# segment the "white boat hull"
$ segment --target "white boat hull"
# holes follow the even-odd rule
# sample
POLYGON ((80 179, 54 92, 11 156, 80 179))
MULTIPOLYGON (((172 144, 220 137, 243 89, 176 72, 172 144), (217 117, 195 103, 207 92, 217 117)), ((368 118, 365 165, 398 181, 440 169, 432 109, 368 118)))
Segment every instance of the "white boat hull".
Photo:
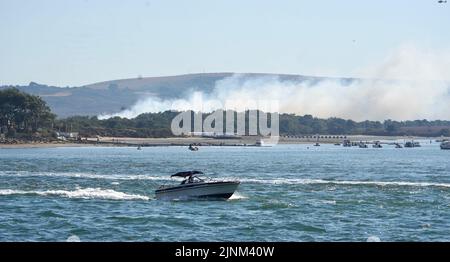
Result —
POLYGON ((239 182, 221 182, 199 183, 195 183, 163 188, 155 191, 156 200, 157 199, 169 200, 180 199, 204 198, 209 199, 228 199, 233 195, 239 184, 239 182))
POLYGON ((440 145, 441 149, 446 150, 450 150, 450 142, 445 142, 440 145))

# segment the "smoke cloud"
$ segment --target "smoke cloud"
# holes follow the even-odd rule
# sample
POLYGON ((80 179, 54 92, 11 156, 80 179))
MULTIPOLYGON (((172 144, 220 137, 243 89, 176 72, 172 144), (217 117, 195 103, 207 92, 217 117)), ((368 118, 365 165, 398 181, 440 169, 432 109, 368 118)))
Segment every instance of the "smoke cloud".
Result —
POLYGON ((249 101, 277 100, 280 113, 310 114, 321 118, 336 117, 357 120, 381 120, 388 119, 401 120, 424 119, 450 119, 450 52, 443 51, 421 50, 411 46, 405 46, 388 55, 385 60, 378 64, 362 70, 355 71, 362 79, 347 82, 336 79, 327 79, 320 81, 283 81, 274 76, 254 77, 237 74, 216 82, 214 89, 211 93, 204 93, 196 91, 189 92, 183 99, 163 100, 154 97, 150 97, 140 101, 128 109, 116 114, 98 116, 103 119, 115 116, 132 118, 142 113, 151 112, 159 112, 169 110, 190 110, 206 112, 210 112, 216 109, 232 109, 240 111, 248 109, 255 109, 255 105, 249 104, 249 101))

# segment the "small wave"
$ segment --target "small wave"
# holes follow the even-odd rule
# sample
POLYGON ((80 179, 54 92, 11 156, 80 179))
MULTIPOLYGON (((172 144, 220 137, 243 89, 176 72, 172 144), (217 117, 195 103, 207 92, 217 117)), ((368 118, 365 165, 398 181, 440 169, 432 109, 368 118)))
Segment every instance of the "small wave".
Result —
MULTIPOLYGON (((310 185, 318 184, 341 185, 385 186, 398 186, 421 187, 439 187, 450 188, 450 183, 419 182, 397 181, 369 181, 347 180, 334 180, 312 179, 281 178, 279 179, 260 179, 244 178, 240 179, 236 177, 226 177, 225 180, 235 180, 237 179, 244 183, 271 184, 281 184, 279 185, 290 184, 310 185)), ((170 181, 170 177, 164 176, 138 175, 114 174, 105 174, 83 173, 60 173, 44 172, 12 171, 0 171, 0 176, 13 176, 34 177, 38 176, 59 177, 75 178, 96 179, 119 180, 142 180, 165 181, 170 181)))
POLYGON ((450 188, 450 183, 444 183, 422 182, 417 182, 395 181, 373 181, 339 180, 333 180, 311 179, 268 179, 264 180, 260 179, 240 179, 241 182, 253 183, 270 184, 293 184, 310 185, 319 184, 342 185, 354 185, 377 186, 398 186, 421 187, 441 187, 450 188))
POLYGON ((63 173, 43 172, 11 171, 6 171, 0 172, 0 176, 10 176, 33 177, 40 176, 51 177, 74 178, 98 179, 117 180, 147 180, 166 181, 171 179, 167 177, 158 176, 142 175, 136 175, 114 174, 101 174, 85 173, 67 172, 63 173))
POLYGON ((82 189, 77 189, 73 191, 61 190, 32 191, 5 189, 0 189, 0 195, 29 195, 52 196, 59 196, 71 198, 79 198, 88 199, 97 198, 101 199, 122 200, 149 200, 149 197, 140 195, 132 194, 128 194, 121 192, 115 191, 110 189, 92 188, 86 188, 82 189))
POLYGON ((324 204, 336 205, 336 201, 334 200, 321 200, 320 202, 324 204))
POLYGON ((74 235, 70 236, 69 236, 66 241, 67 242, 81 242, 80 238, 78 236, 74 235))
POLYGON ((270 209, 268 210, 283 208, 289 208, 296 207, 296 205, 291 203, 286 202, 277 200, 270 200, 270 201, 263 203, 260 208, 265 209, 270 209))
POLYGON ((366 241, 367 242, 381 242, 381 239, 377 236, 369 236, 366 241))
POLYGON ((64 216, 56 213, 50 210, 45 210, 47 211, 43 211, 37 214, 41 215, 39 216, 50 217, 64 218, 64 216))
POLYGON ((239 192, 235 192, 229 199, 230 200, 237 200, 246 199, 249 198, 245 196, 240 194, 239 192))

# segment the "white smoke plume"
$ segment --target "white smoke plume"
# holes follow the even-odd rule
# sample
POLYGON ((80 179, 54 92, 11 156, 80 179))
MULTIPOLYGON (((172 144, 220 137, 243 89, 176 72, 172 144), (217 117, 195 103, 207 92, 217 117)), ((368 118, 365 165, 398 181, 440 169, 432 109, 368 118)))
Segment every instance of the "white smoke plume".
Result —
POLYGON ((240 111, 253 108, 248 105, 248 101, 269 100, 277 100, 281 113, 310 114, 320 118, 337 117, 356 120, 383 120, 387 119, 402 120, 425 119, 450 119, 450 52, 444 51, 437 52, 418 49, 410 46, 406 46, 398 49, 387 57, 384 62, 370 68, 356 71, 364 79, 346 83, 339 80, 330 79, 317 82, 306 81, 300 82, 282 81, 277 77, 268 76, 264 77, 250 77, 238 74, 216 82, 214 90, 208 94, 200 92, 192 92, 183 99, 163 100, 154 97, 150 97, 138 102, 129 109, 116 114, 99 116, 104 119, 115 116, 132 118, 142 113, 151 112, 159 112, 169 110, 190 110, 208 112, 224 107, 240 111))

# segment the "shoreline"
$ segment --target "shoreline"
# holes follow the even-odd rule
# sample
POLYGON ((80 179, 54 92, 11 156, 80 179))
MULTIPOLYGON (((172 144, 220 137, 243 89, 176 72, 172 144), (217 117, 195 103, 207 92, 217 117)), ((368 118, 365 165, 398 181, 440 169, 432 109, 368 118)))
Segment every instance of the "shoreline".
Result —
POLYGON ((71 143, 19 143, 17 144, 0 144, 0 149, 12 149, 31 148, 29 149, 36 148, 49 148, 70 147, 87 147, 96 146, 91 144, 71 143))
MULTIPOLYGON (((0 143, 0 149, 40 148, 78 147, 145 147, 188 146, 193 143, 198 146, 243 146, 241 147, 257 146, 258 141, 260 141, 260 137, 247 137, 227 139, 220 139, 197 137, 148 138, 111 137, 103 137, 99 139, 95 138, 89 138, 81 142, 62 141, 58 142, 21 142, 14 144, 10 144, 0 143)), ((345 138, 355 143, 361 141, 370 143, 376 141, 417 140, 432 140, 441 139, 441 137, 409 137, 387 136, 348 136, 345 138)), ((319 138, 280 137, 278 144, 314 144, 317 142, 323 144, 343 143, 344 138, 319 138)))

